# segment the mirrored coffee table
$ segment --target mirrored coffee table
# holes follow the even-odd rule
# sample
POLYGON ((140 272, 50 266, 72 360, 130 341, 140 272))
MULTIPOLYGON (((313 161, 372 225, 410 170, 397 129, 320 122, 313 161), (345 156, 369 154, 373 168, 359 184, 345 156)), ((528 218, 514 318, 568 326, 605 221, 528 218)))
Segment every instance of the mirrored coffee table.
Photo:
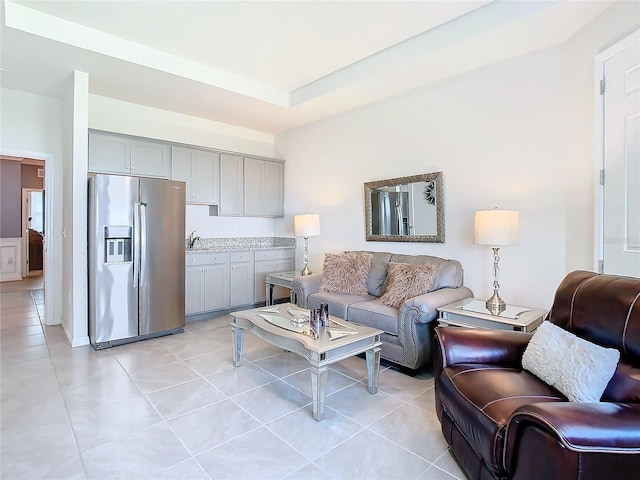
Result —
POLYGON ((232 312, 233 359, 236 367, 241 365, 242 359, 244 331, 248 330, 269 343, 302 356, 308 360, 311 368, 313 418, 319 422, 324 416, 328 366, 334 363, 364 352, 366 357, 369 394, 374 394, 378 391, 379 368, 380 364, 381 330, 351 323, 329 315, 329 326, 319 328, 317 340, 307 323, 295 325, 290 320, 299 319, 309 312, 289 303, 279 305, 232 312))

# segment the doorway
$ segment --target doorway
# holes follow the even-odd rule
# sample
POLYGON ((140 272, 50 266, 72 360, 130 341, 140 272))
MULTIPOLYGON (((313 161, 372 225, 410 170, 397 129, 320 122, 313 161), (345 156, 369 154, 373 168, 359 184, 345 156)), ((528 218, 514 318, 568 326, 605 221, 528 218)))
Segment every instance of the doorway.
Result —
POLYGON ((22 188, 22 221, 23 243, 23 253, 22 274, 23 278, 34 276, 42 276, 44 273, 44 237, 45 233, 44 224, 44 189, 22 188))
POLYGON ((596 205, 596 249, 597 271, 604 273, 640 277, 640 30, 636 32, 598 55, 596 62, 599 96, 597 117, 600 124, 599 140, 600 144, 598 148, 601 154, 597 164, 599 183, 596 205))
POLYGON ((41 274, 36 276, 26 276, 26 272, 23 272, 24 260, 24 255, 20 254, 20 260, 18 264, 18 271, 24 279, 16 282, 2 282, 0 290, 4 292, 16 289, 23 290, 38 290, 41 297, 37 303, 42 304, 43 310, 42 323, 46 325, 52 325, 60 323, 59 316, 55 312, 59 310, 54 308, 55 298, 60 295, 60 285, 48 283, 47 278, 53 270, 53 256, 46 253, 53 251, 54 240, 51 234, 53 230, 53 207, 51 200, 54 190, 54 166, 51 154, 24 151, 3 149, 0 153, 0 160, 20 161, 29 170, 33 170, 31 180, 22 181, 22 171, 16 180, 19 184, 15 201, 10 205, 18 211, 16 215, 18 224, 17 228, 21 230, 18 241, 21 250, 25 251, 25 237, 27 237, 27 226, 23 224, 21 191, 22 187, 43 192, 43 223, 41 227, 43 232, 42 247, 42 267, 41 274), (37 179, 37 183, 29 183, 35 179, 37 179))

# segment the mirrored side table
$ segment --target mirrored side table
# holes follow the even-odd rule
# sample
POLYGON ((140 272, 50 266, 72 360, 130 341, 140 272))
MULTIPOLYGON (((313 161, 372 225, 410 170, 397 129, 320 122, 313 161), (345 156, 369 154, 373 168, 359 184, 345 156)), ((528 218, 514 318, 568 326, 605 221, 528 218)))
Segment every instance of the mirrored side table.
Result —
POLYGON ((274 300, 273 297, 273 290, 275 286, 278 286, 290 289, 290 303, 296 304, 292 287, 293 281, 296 275, 295 271, 288 272, 272 273, 267 275, 265 280, 266 296, 266 306, 272 305, 274 300))
POLYGON ((493 315, 486 307, 485 301, 476 299, 468 298, 438 308, 438 321, 440 325, 449 326, 459 326, 475 328, 522 331, 531 332, 537 328, 544 319, 547 314, 546 310, 508 305, 504 311, 497 315, 493 315))

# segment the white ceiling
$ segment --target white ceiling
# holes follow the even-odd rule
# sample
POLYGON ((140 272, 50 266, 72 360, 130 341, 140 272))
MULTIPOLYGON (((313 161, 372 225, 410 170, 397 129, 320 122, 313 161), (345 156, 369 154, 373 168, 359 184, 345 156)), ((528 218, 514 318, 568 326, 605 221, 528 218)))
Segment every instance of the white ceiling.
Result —
POLYGON ((72 70, 89 72, 91 93, 272 133, 280 132, 480 67, 563 42, 613 3, 606 1, 352 1, 29 1, 5 0, 2 8, 0 64, 1 86, 61 98, 72 70))

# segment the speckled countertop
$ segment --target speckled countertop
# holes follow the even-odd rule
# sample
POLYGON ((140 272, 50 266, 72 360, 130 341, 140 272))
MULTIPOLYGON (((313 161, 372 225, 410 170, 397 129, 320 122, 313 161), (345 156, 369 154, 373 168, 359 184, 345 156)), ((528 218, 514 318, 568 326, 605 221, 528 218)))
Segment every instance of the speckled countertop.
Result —
POLYGON ((222 251, 242 251, 272 249, 279 249, 296 248, 296 238, 278 237, 241 237, 237 238, 204 238, 200 239, 195 242, 194 248, 188 249, 188 239, 185 240, 186 248, 186 253, 196 253, 222 251))

